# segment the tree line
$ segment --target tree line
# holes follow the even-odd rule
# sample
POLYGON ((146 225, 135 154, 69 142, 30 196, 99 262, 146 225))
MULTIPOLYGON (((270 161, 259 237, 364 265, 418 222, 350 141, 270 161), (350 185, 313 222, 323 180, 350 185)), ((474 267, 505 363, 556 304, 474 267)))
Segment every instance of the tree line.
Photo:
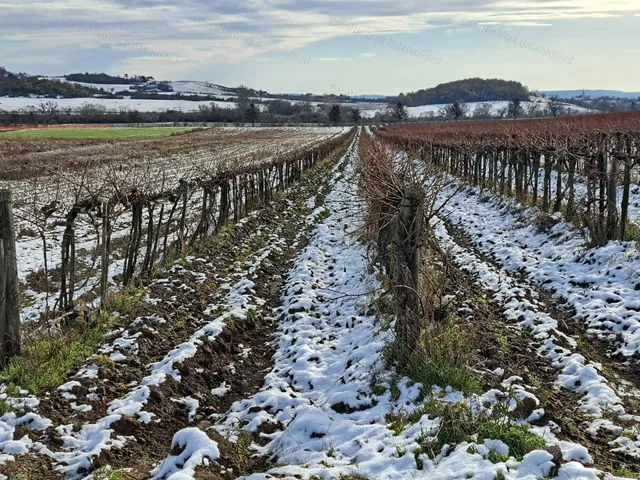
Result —
POLYGON ((516 99, 522 101, 529 100, 530 91, 519 82, 496 79, 490 79, 472 78, 440 84, 432 88, 419 90, 415 92, 401 93, 397 100, 408 106, 430 105, 459 102, 477 102, 504 101, 516 99))

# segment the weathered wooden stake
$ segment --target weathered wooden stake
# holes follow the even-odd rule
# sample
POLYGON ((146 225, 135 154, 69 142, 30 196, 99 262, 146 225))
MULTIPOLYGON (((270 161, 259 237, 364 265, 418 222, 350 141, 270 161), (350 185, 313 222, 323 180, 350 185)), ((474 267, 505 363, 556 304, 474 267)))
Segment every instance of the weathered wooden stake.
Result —
POLYGON ((20 352, 20 326, 19 303, 19 288, 17 262, 15 242, 15 231, 13 223, 12 196, 11 192, 2 190, 0 194, 0 367, 5 367, 10 357, 14 356, 20 352))
POLYGON ((102 221, 102 234, 101 241, 102 245, 101 254, 101 282, 100 287, 101 305, 103 309, 107 303, 108 287, 109 257, 109 230, 110 226, 109 221, 109 201, 103 201, 102 212, 103 216, 102 221))
POLYGON ((417 345, 421 328, 419 288, 420 246, 421 239, 424 193, 420 186, 412 185, 405 187, 397 221, 394 227, 393 238, 396 249, 395 269, 396 295, 398 306, 396 328, 396 337, 399 342, 401 350, 406 356, 399 361, 406 363, 417 345))

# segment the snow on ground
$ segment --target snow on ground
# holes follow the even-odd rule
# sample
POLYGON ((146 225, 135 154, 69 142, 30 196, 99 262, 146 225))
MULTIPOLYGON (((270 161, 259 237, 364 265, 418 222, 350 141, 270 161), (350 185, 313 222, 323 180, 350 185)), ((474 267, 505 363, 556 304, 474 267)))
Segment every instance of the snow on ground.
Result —
MULTIPOLYGON (((149 160, 150 167, 142 166, 120 172, 123 184, 138 174, 144 177, 137 182, 138 189, 146 184, 147 188, 162 188, 170 184, 177 185, 181 179, 188 180, 199 174, 199 167, 207 169, 230 158, 248 157, 259 149, 263 161, 268 161, 272 155, 283 155, 288 151, 306 147, 344 133, 350 127, 281 127, 289 140, 258 142, 249 147, 238 147, 233 144, 218 150, 214 156, 208 150, 170 157, 162 157, 149 160)), ((65 227, 62 222, 64 213, 74 202, 74 175, 64 175, 59 185, 55 176, 34 180, 0 182, 0 188, 7 188, 13 191, 16 211, 16 228, 18 232, 31 230, 34 226, 30 221, 34 207, 32 203, 37 197, 37 208, 54 200, 62 203, 57 215, 48 220, 46 232, 48 269, 52 271, 61 264, 61 244, 65 227)), ((18 238, 16 244, 20 280, 26 284, 29 275, 43 269, 45 264, 44 250, 41 238, 25 235, 18 238)), ((98 261, 94 256, 98 243, 95 227, 87 216, 81 214, 76 221, 76 250, 86 265, 92 265, 98 261)), ((37 319, 45 309, 47 293, 28 290, 24 292, 29 301, 21 312, 23 321, 37 319)), ((124 239, 130 234, 131 212, 126 211, 114 218, 112 240, 124 239)), ((98 185, 115 172, 107 165, 95 169, 89 181, 95 184, 96 190, 102 188, 98 185)), ((240 135, 265 129, 265 127, 217 127, 221 135, 240 135)), ((109 274, 109 282, 122 273, 125 260, 112 255, 109 274)), ((189 212, 198 212, 202 201, 202 192, 198 191, 189 199, 189 212)), ((92 277, 83 288, 78 289, 78 294, 90 291, 98 284, 99 272, 93 272, 92 277)), ((200 217, 187 217, 188 226, 193 227, 200 217)), ((49 306, 53 307, 57 295, 49 295, 49 306)), ((147 222, 149 211, 143 211, 143 222, 147 222)), ((170 242, 178 239, 175 231, 169 238, 170 242)))
MULTIPOLYGON (((277 466, 266 473, 255 473, 247 479, 256 480, 271 478, 337 478, 343 475, 358 475, 365 478, 386 479, 424 478, 445 480, 463 478, 492 479, 501 473, 505 479, 534 478, 548 474, 553 465, 550 454, 539 450, 528 453, 520 463, 514 460, 493 463, 486 458, 494 449, 508 456, 508 447, 500 441, 487 439, 472 445, 464 442, 451 451, 447 448, 433 460, 419 450, 419 438, 437 436, 442 419, 425 414, 401 432, 393 431, 386 421, 387 413, 414 413, 421 404, 419 398, 422 385, 403 378, 398 382, 399 398, 394 401, 389 391, 377 396, 371 389, 373 378, 390 378, 393 374, 382 358, 382 351, 391 338, 388 330, 378 325, 375 317, 362 313, 379 285, 374 272, 370 274, 366 247, 353 236, 361 220, 357 199, 348 170, 325 203, 331 215, 316 227, 309 246, 302 251, 290 272, 283 298, 282 319, 276 333, 277 349, 274 368, 266 377, 263 389, 252 397, 235 403, 227 415, 216 427, 220 433, 233 437, 239 427, 254 432, 264 423, 283 424, 285 429, 261 435, 270 441, 260 452, 271 455, 277 466)), ((513 379, 503 385, 515 392, 515 398, 497 390, 466 398, 450 388, 427 387, 443 402, 453 403, 463 402, 472 409, 487 412, 506 395, 509 408, 515 408, 516 401, 526 397, 535 398, 513 379)), ((566 442, 558 442, 551 434, 547 444, 560 444, 567 463, 560 468, 559 478, 596 479, 596 472, 573 460, 580 458, 588 462, 590 458, 584 447, 566 442)))
POLYGON ((627 357, 640 353, 640 255, 633 242, 613 241, 602 247, 592 249, 586 248, 584 236, 569 224, 558 219, 558 223, 547 232, 539 231, 535 224, 539 210, 518 208, 515 202, 486 197, 479 201, 482 195, 478 189, 468 188, 456 196, 445 208, 443 212, 451 221, 464 229, 482 250, 490 254, 507 270, 524 272, 532 281, 550 291, 576 309, 578 318, 583 319, 591 332, 619 342, 617 353, 627 357))
MULTIPOLYGON (((436 236, 443 246, 449 249, 455 262, 464 269, 477 274, 480 284, 486 289, 494 293, 494 299, 503 310, 506 317, 523 328, 531 331, 539 355, 550 361, 553 367, 559 370, 556 385, 580 396, 580 409, 592 418, 588 430, 592 438, 598 438, 602 428, 605 433, 612 432, 619 436, 610 443, 612 449, 640 459, 640 438, 628 438, 633 429, 626 429, 605 418, 640 425, 640 416, 631 415, 626 412, 621 399, 610 383, 601 372, 602 368, 600 364, 589 362, 580 354, 576 339, 558 331, 558 322, 543 311, 545 305, 535 299, 535 292, 509 274, 481 260, 472 252, 458 245, 452 238, 443 224, 439 222, 435 225, 436 236), (526 292, 531 300, 524 298, 526 292)), ((637 398, 639 393, 632 389, 625 394, 637 398)), ((559 446, 564 449, 560 442, 559 446)))
POLYGON ((534 299, 528 300, 523 297, 526 291, 529 297, 535 297, 535 292, 509 275, 480 260, 471 252, 459 246, 451 237, 442 223, 438 223, 434 230, 440 243, 449 249, 455 262, 465 269, 478 274, 480 283, 485 289, 494 292, 496 299, 504 310, 505 317, 512 321, 518 322, 521 327, 532 331, 535 340, 540 343, 538 353, 552 362, 554 366, 562 371, 557 381, 558 385, 585 396, 581 400, 583 412, 601 418, 604 410, 620 415, 625 413, 618 396, 598 370, 600 366, 587 362, 583 356, 574 352, 576 348, 576 341, 558 331, 558 321, 545 313, 543 304, 534 299), (568 344, 569 348, 562 347, 568 344))
MULTIPOLYGON (((169 110, 176 110, 184 112, 197 112, 200 106, 210 106, 215 103, 216 108, 233 109, 237 107, 237 103, 232 101, 218 101, 206 100, 200 101, 163 99, 160 92, 157 99, 134 99, 130 98, 114 99, 95 98, 91 97, 85 98, 64 98, 54 99, 34 97, 0 97, 0 110, 13 111, 22 109, 26 107, 38 107, 42 104, 50 101, 56 103, 60 109, 70 109, 75 110, 86 104, 102 105, 109 111, 119 111, 120 109, 135 110, 142 112, 157 112, 169 110)), ((347 103, 341 105, 345 108, 351 108, 356 107, 362 109, 363 116, 373 116, 376 110, 386 110, 386 104, 372 103, 347 103)), ((271 98, 255 98, 259 101, 272 101, 277 99, 271 98)), ((235 98, 230 95, 215 95, 220 98, 235 98)), ((257 104, 262 111, 266 111, 266 105, 257 104)), ((314 102, 316 106, 328 105, 321 102, 314 102)), ((174 94, 177 92, 169 92, 165 94, 174 94)))
MULTIPOLYGON (((420 450, 425 438, 436 438, 444 420, 420 410, 426 400, 465 406, 477 414, 513 411, 525 397, 538 401, 518 376, 503 380, 501 388, 469 396, 450 388, 417 384, 406 378, 399 378, 382 357, 394 326, 382 325, 367 307, 376 299, 380 281, 370 267, 367 249, 354 234, 362 223, 362 209, 354 184, 354 165, 357 160, 357 136, 347 155, 351 162, 345 171, 334 167, 336 183, 322 208, 331 214, 315 226, 309 245, 300 252, 288 275, 282 298, 280 322, 275 335, 276 352, 272 370, 266 374, 263 388, 250 398, 236 402, 214 427, 233 441, 240 427, 255 433, 264 423, 276 425, 262 435, 268 442, 265 447, 254 446, 259 453, 270 455, 277 465, 267 473, 256 473, 247 478, 258 480, 270 478, 338 478, 342 475, 356 475, 379 480, 420 478, 441 480, 468 479, 535 479, 550 476, 553 456, 545 450, 528 451, 522 460, 494 458, 496 453, 506 457, 513 454, 505 443, 487 437, 445 448, 433 458, 420 450), (388 424, 387 414, 417 414, 401 431, 388 424), (374 383, 388 387, 396 379, 398 396, 372 389, 374 383)), ((147 368, 147 376, 109 404, 107 414, 96 422, 80 426, 60 425, 55 428, 63 443, 61 452, 53 452, 28 437, 12 440, 17 426, 26 425, 37 431, 50 427, 51 422, 32 413, 18 418, 12 412, 0 418, 0 463, 30 451, 48 455, 69 478, 80 478, 92 460, 108 449, 117 450, 133 439, 114 434, 110 427, 123 416, 136 417, 145 424, 155 419, 145 408, 152 387, 181 377, 176 363, 194 356, 201 344, 218 336, 231 316, 241 322, 250 310, 259 309, 263 302, 253 291, 252 272, 266 258, 265 253, 279 250, 281 239, 275 229, 265 247, 239 260, 223 278, 214 277, 222 285, 203 316, 207 319, 202 328, 147 368)), ((557 321, 543 312, 532 290, 519 284, 514 276, 476 258, 473 253, 458 246, 455 259, 478 275, 485 288, 494 291, 508 318, 531 330, 541 345, 539 353, 553 361, 560 372, 557 382, 583 396, 583 410, 597 418, 589 430, 620 428, 600 416, 606 408, 622 418, 619 398, 595 366, 573 351, 575 340, 556 331, 557 321)), ((544 260, 529 262, 526 247, 551 249, 551 258, 563 250, 554 243, 571 233, 560 229, 556 237, 541 238, 517 217, 501 223, 500 218, 512 215, 496 201, 478 202, 479 192, 469 189, 458 195, 444 210, 484 248, 497 247, 495 254, 507 262, 514 260, 531 275, 544 265, 544 260)), ((217 444, 200 428, 187 427, 174 434, 171 453, 149 473, 152 479, 193 480, 196 468, 215 462, 220 454, 217 444)), ((531 429, 550 446, 559 446, 565 463, 560 466, 556 479, 596 479, 601 473, 587 466, 593 461, 586 447, 558 439, 559 433, 551 424, 531 429)), ((102 352, 136 355, 138 337, 125 331, 114 332, 115 338, 102 352)), ((621 436, 613 446, 630 455, 639 453, 635 439, 621 436)), ((199 402, 190 396, 170 399, 182 403, 191 416, 199 407, 199 402)), ((167 272, 201 279, 203 274, 178 266, 167 272)), ((441 243, 457 249, 453 240, 441 225, 437 230, 441 243)), ((148 325, 166 320, 160 317, 138 317, 131 326, 148 325)), ((89 361, 75 378, 95 375, 95 366, 89 361)), ((76 400, 71 392, 79 380, 71 380, 59 388, 76 400)), ((37 406, 37 399, 11 399, 2 393, 1 399, 37 406)), ((155 282, 162 288, 184 288, 166 279, 155 282)), ((227 384, 209 386, 215 394, 225 395, 227 384)), ((557 267, 552 282, 562 282, 563 271, 557 267)), ((538 407, 529 420, 542 419, 544 410, 538 407)), ((87 406, 73 402, 72 408, 82 411, 87 406)))
POLYGON ((216 442, 212 440, 203 432, 197 428, 188 428, 178 431, 174 436, 171 447, 181 453, 169 457, 151 473, 151 479, 182 480, 186 480, 194 477, 196 467, 208 465, 208 461, 213 461, 219 459, 219 451, 216 442))
MULTIPOLYGON (((280 252, 285 240, 276 235, 267 245, 235 263, 228 275, 226 283, 222 283, 216 297, 203 316, 213 319, 205 324, 184 342, 176 346, 157 362, 148 366, 148 374, 140 382, 130 386, 126 394, 110 403, 105 416, 93 423, 83 425, 75 432, 71 426, 60 425, 55 428, 62 442, 62 452, 52 452, 41 444, 31 442, 27 436, 19 442, 11 440, 16 427, 27 424, 31 430, 43 430, 51 426, 51 421, 32 413, 18 417, 13 413, 0 417, 0 464, 11 459, 10 452, 23 453, 30 451, 47 455, 55 462, 57 471, 64 473, 69 478, 83 478, 81 472, 89 468, 93 459, 104 451, 123 448, 129 439, 115 434, 110 427, 124 416, 133 417, 144 423, 153 422, 153 415, 144 410, 153 387, 161 385, 170 377, 179 382, 180 374, 174 365, 195 355, 199 346, 206 340, 213 340, 222 332, 227 321, 233 318, 242 321, 249 310, 255 309, 264 302, 254 295, 252 281, 247 278, 251 270, 264 259, 265 251, 280 252)), ((134 354, 137 349, 135 342, 137 335, 131 335, 125 330, 114 333, 115 338, 108 344, 103 345, 99 352, 111 352, 117 349, 129 355, 134 354)), ((19 401, 33 409, 38 403, 36 398, 14 399, 0 393, 0 399, 17 408, 19 401)), ((80 379, 86 376, 95 377, 98 372, 91 356, 75 377, 80 379)), ((132 321, 131 327, 149 326, 164 321, 161 317, 139 317, 132 321)), ((58 388, 64 393, 68 393, 68 400, 76 400, 76 396, 68 392, 81 383, 74 379, 58 388)), ((187 397, 178 400, 191 412, 195 412, 198 406, 195 400, 187 397)), ((171 282, 160 279, 155 283, 168 289, 185 287, 181 282, 171 282)), ((179 271, 181 275, 196 274, 181 267, 179 271)), ((193 435, 184 433, 180 445, 193 435)), ((197 458, 197 452, 189 456, 197 458)), ((225 279, 216 277, 217 282, 225 279)))
MULTIPOLYGON (((408 113, 411 118, 413 118, 437 116, 440 109, 450 104, 434 104, 428 105, 405 107, 408 113)), ((469 107, 468 115, 472 115, 476 107, 480 105, 487 104, 491 105, 491 115, 495 116, 499 115, 500 111, 504 110, 508 107, 509 101, 489 101, 487 102, 472 102, 465 104, 469 107)), ((387 104, 381 103, 372 105, 359 107, 362 108, 362 116, 365 118, 372 118, 376 112, 382 112, 387 109, 387 104)), ((562 105, 567 108, 574 114, 596 113, 596 111, 573 105, 567 104, 562 105)), ((537 103, 543 112, 547 102, 545 98, 530 102, 522 102, 522 107, 525 113, 532 103, 537 103)), ((357 106, 353 104, 345 104, 348 105, 357 106)))
MULTIPOLYGON (((264 300, 255 296, 254 283, 247 278, 247 272, 256 264, 262 262, 264 250, 271 252, 281 249, 284 240, 272 243, 238 263, 232 273, 238 278, 233 284, 225 283, 220 286, 221 295, 217 302, 208 306, 202 316, 207 317, 216 316, 194 333, 184 342, 176 346, 161 360, 149 366, 148 374, 124 396, 111 402, 107 411, 107 415, 93 424, 86 424, 78 431, 61 431, 61 440, 68 451, 51 455, 57 463, 56 469, 65 473, 68 477, 77 478, 80 472, 90 467, 92 459, 104 451, 123 447, 127 439, 123 437, 113 435, 112 425, 124 416, 137 418, 145 424, 153 420, 153 415, 144 410, 151 393, 151 388, 160 386, 170 377, 177 381, 181 380, 180 371, 174 366, 196 355, 200 345, 214 340, 225 328, 226 323, 234 319, 240 321, 245 320, 248 312, 264 304, 264 300)), ((197 405, 192 399, 185 398, 180 400, 191 411, 195 412, 197 405)), ((161 280, 154 282, 171 290, 175 286, 170 282, 165 282, 161 280)))
MULTIPOLYGON (((170 100, 162 99, 162 95, 170 95, 178 93, 196 95, 212 95, 222 99, 233 99, 235 95, 225 91, 216 85, 193 81, 170 82, 175 91, 171 92, 158 92, 158 99, 130 99, 70 98, 52 99, 32 97, 0 97, 0 110, 14 111, 30 106, 37 107, 43 102, 53 101, 62 109, 77 109, 86 103, 103 105, 110 111, 117 111, 121 109, 136 110, 143 112, 156 112, 170 109, 186 112, 196 112, 201 105, 208 106, 215 104, 217 108, 231 109, 238 107, 234 101, 210 101, 170 100)), ((379 102, 359 102, 355 103, 340 103, 341 107, 346 109, 359 108, 363 118, 373 118, 377 112, 382 113, 388 108, 388 104, 379 102)), ((406 107, 409 117, 414 118, 437 116, 440 109, 450 104, 434 104, 428 105, 406 107)), ((467 115, 472 115, 476 107, 483 104, 491 104, 491 115, 497 116, 508 107, 509 101, 491 101, 489 102, 473 102, 467 103, 469 110, 467 115)), ((81 85, 103 88, 107 91, 114 92, 132 90, 135 85, 90 84, 79 82, 73 82, 81 85)), ((573 114, 597 113, 597 111, 569 104, 562 105, 573 114)), ((535 102, 543 112, 546 106, 547 99, 537 99, 530 102, 522 102, 523 113, 535 102)), ((278 100, 274 98, 254 97, 256 101, 261 102, 278 100)), ((324 102, 311 102, 317 107, 332 105, 324 102)), ((284 100, 293 104, 307 103, 299 100, 284 100)), ((266 110, 266 105, 258 104, 261 110, 266 110)))
MULTIPOLYGON (((640 186, 636 185, 632 181, 629 193, 629 201, 628 218, 631 223, 636 223, 640 222, 640 186)), ((574 180, 574 189, 575 203, 577 204, 588 199, 588 189, 584 175, 576 174, 574 180)), ((556 170, 552 170, 550 176, 550 196, 553 200, 556 195, 558 174, 556 170)), ((562 204, 566 206, 567 198, 568 173, 563 172, 561 176, 562 190, 564 192, 562 204)), ((618 206, 621 206, 623 197, 624 189, 622 185, 618 185, 617 189, 616 200, 618 206)), ((544 168, 539 169, 539 185, 541 190, 544 183, 544 168)), ((545 161, 545 157, 543 154, 541 162, 545 161)))
POLYGON ((19 110, 28 106, 36 107, 49 101, 56 103, 60 109, 70 109, 75 110, 86 104, 102 105, 109 111, 118 111, 122 109, 129 110, 137 110, 140 112, 156 112, 170 110, 175 110, 185 112, 197 112, 199 106, 210 106, 215 103, 216 108, 229 109, 236 108, 237 104, 233 102, 207 100, 203 101, 152 99, 133 99, 129 98, 117 99, 91 98, 62 98, 56 99, 21 97, 0 97, 0 109, 10 111, 19 110))
MULTIPOLYGON (((170 95, 179 93, 184 94, 199 95, 216 96, 224 98, 235 97, 234 93, 230 92, 220 85, 202 81, 166 81, 173 88, 173 92, 156 92, 160 95, 170 95)), ((115 93, 124 91, 135 92, 137 88, 149 84, 147 83, 105 84, 95 83, 91 83, 67 80, 63 77, 45 77, 45 78, 92 88, 103 89, 108 92, 115 93)))
POLYGON ((130 92, 134 91, 138 84, 108 84, 90 83, 74 81, 66 81, 64 82, 75 84, 81 86, 92 88, 101 89, 111 93, 122 92, 130 92))
MULTIPOLYGON (((117 435, 112 426, 123 417, 133 417, 144 423, 157 421, 152 413, 145 410, 152 388, 161 386, 169 377, 178 382, 182 379, 177 364, 193 357, 201 346, 214 340, 223 330, 229 321, 244 321, 251 311, 256 312, 264 305, 264 300, 256 296, 252 279, 258 275, 256 271, 266 258, 280 255, 288 242, 281 232, 287 225, 278 224, 265 231, 259 228, 253 233, 258 236, 264 235, 267 239, 264 246, 245 256, 239 256, 229 270, 221 274, 215 273, 212 278, 219 286, 202 316, 208 320, 185 341, 177 345, 162 358, 147 367, 147 375, 139 381, 129 385, 125 394, 109 403, 105 416, 75 429, 65 425, 55 427, 62 443, 61 450, 53 452, 41 444, 31 442, 27 436, 18 444, 12 440, 16 427, 30 421, 30 429, 42 430, 51 426, 51 421, 31 414, 17 418, 14 414, 0 418, 0 463, 11 460, 9 453, 13 450, 17 453, 38 452, 52 458, 56 471, 64 473, 67 478, 84 478, 82 473, 91 466, 91 462, 104 451, 122 449, 131 438, 117 435)), ((193 468, 217 457, 207 454, 212 451, 214 441, 204 445, 194 428, 174 437, 174 444, 182 445, 189 451, 168 459, 152 474, 164 479, 167 471, 171 471, 169 478, 186 479, 193 468)), ((110 333, 111 340, 100 348, 96 355, 109 354, 114 361, 119 362, 137 354, 139 333, 131 334, 126 328, 110 333)), ((192 271, 180 265, 175 265, 167 270, 168 278, 153 281, 157 286, 168 290, 170 299, 172 290, 190 288, 175 275, 191 278, 200 284, 206 277, 205 273, 192 271)), ((79 384, 82 378, 97 378, 99 371, 93 355, 72 380, 61 386, 60 390, 68 401, 78 400, 70 391, 79 384)), ((154 316, 138 317, 131 322, 131 327, 152 329, 155 324, 167 322, 165 318, 154 316)), ((184 405, 191 420, 200 406, 197 399, 188 397, 171 399, 184 405)), ((12 406, 18 406, 18 401, 35 408, 38 402, 36 398, 14 399, 2 394, 0 398, 12 406)), ((217 395, 224 396, 229 387, 224 383, 211 391, 217 395)), ((243 251, 252 240, 253 235, 238 245, 238 251, 243 251)), ((70 407, 77 411, 87 411, 88 406, 75 403, 70 407)), ((256 211, 236 223, 236 227, 244 225, 250 217, 258 215, 256 211)), ((148 303, 156 304, 162 300, 147 298, 148 303)), ((300 230, 294 244, 298 242, 304 231, 300 230)), ((95 392, 89 392, 87 399, 95 398, 95 392)), ((187 262, 197 261, 191 257, 186 257, 187 262)), ((297 208, 292 201, 289 209, 297 208)), ((245 347, 241 355, 249 352, 245 347)))
POLYGON ((200 81, 175 81, 173 82, 169 82, 175 93, 211 95, 221 97, 233 97, 236 95, 231 92, 224 90, 221 86, 200 81))
MULTIPOLYGON (((625 411, 622 399, 629 398, 634 404, 640 393, 630 385, 613 384, 604 376, 602 365, 588 361, 579 352, 578 340, 558 332, 558 322, 544 312, 544 305, 536 300, 536 294, 525 282, 516 280, 516 275, 523 274, 531 281, 549 290, 575 308, 578 317, 586 322, 590 332, 620 345, 615 353, 628 357, 640 354, 640 298, 637 273, 640 266, 640 255, 633 243, 611 242, 602 248, 588 249, 584 244, 584 238, 567 223, 560 221, 547 232, 539 231, 534 224, 538 209, 524 209, 513 200, 490 198, 475 188, 468 188, 457 194, 444 208, 443 213, 451 222, 464 230, 480 250, 488 254, 503 267, 503 271, 478 259, 475 254, 457 245, 440 223, 435 230, 441 242, 452 249, 454 261, 478 275, 480 283, 492 292, 508 318, 531 331, 538 346, 538 354, 548 359, 559 372, 556 385, 580 395, 581 410, 593 418, 587 431, 596 439, 601 430, 619 437, 609 443, 611 450, 640 460, 640 416, 625 411)), ((454 187, 441 196, 444 200, 454 187)))

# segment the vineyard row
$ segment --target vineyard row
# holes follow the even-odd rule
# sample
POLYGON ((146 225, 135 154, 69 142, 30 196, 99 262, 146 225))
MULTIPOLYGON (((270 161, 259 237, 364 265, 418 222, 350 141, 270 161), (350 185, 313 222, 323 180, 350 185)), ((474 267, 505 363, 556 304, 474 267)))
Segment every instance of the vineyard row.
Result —
POLYGON ((630 189, 637 183, 638 164, 640 159, 640 115, 621 116, 628 122, 621 122, 620 116, 604 116, 581 121, 568 121, 561 123, 555 121, 511 122, 500 133, 500 122, 467 126, 441 126, 430 128, 394 128, 377 130, 377 136, 400 150, 436 165, 446 172, 477 186, 505 195, 513 195, 521 202, 540 207, 543 211, 562 212, 567 219, 587 227, 593 244, 601 245, 612 239, 627 239, 629 228, 630 189))
MULTIPOLYGON (((119 281, 126 286, 135 276, 148 274, 160 262, 188 252, 189 248, 206 236, 215 234, 229 221, 238 220, 298 180, 304 171, 346 146, 354 132, 347 132, 321 143, 269 158, 261 162, 228 164, 207 175, 204 171, 196 178, 178 178, 174 185, 157 189, 148 195, 137 188, 112 191, 107 199, 101 193, 105 190, 99 189, 60 212, 56 203, 43 207, 41 213, 47 218, 62 218, 64 225, 61 246, 61 262, 59 271, 47 271, 47 238, 42 239, 45 258, 44 278, 47 292, 54 288, 59 292, 51 297, 53 310, 71 311, 79 295, 97 290, 103 302, 107 295, 109 283, 114 280, 114 265, 118 264, 119 281), (96 239, 96 246, 91 253, 93 264, 87 268, 85 255, 81 252, 77 227, 80 220, 91 226, 96 239), (124 224, 129 230, 124 237, 112 238, 115 229, 121 229, 124 224), (86 272, 96 272, 95 277, 86 272)), ((48 311, 50 303, 47 297, 46 306, 48 311)))

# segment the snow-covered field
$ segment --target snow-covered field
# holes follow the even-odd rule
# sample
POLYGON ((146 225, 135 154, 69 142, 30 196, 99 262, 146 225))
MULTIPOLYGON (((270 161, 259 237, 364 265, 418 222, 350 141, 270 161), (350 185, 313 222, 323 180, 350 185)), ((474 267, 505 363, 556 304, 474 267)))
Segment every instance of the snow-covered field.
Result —
MULTIPOLYGON (((437 116, 440 110, 449 104, 435 104, 433 105, 427 105, 406 107, 407 112, 411 118, 430 117, 437 116)), ((499 116, 501 112, 506 112, 509 102, 507 101, 491 101, 487 102, 471 102, 466 104, 468 108, 468 115, 472 115, 476 107, 486 104, 491 105, 490 114, 493 116, 499 116)), ((522 102, 523 113, 521 117, 526 115, 524 114, 532 105, 536 105, 542 114, 548 102, 546 99, 536 99, 529 102, 522 102)), ((379 104, 378 106, 363 108, 363 117, 370 118, 374 116, 376 112, 383 111, 388 107, 384 104, 379 104)), ((573 105, 565 104, 562 106, 567 109, 573 114, 580 114, 593 113, 596 111, 573 105)))
MULTIPOLYGON (((200 106, 210 106, 214 103, 216 107, 229 109, 236 108, 237 104, 233 101, 235 95, 223 90, 218 85, 195 81, 170 82, 174 92, 158 92, 159 99, 143 100, 127 98, 120 99, 76 98, 46 99, 34 97, 0 97, 0 110, 14 111, 30 107, 39 107, 43 102, 52 101, 57 104, 60 109, 70 109, 75 110, 88 103, 102 105, 110 111, 129 110, 137 110, 141 112, 154 112, 165 111, 169 109, 185 112, 197 112, 200 106), (168 95, 177 93, 195 95, 212 95, 229 101, 208 101, 168 100, 162 99, 162 95, 168 95)), ((346 109, 355 108, 361 109, 362 118, 373 118, 376 113, 385 111, 388 107, 386 103, 372 102, 360 102, 358 103, 341 103, 341 107, 346 109)), ((413 106, 406 109, 410 118, 432 117, 437 116, 440 110, 449 104, 438 104, 434 105, 413 106)), ((492 101, 488 102, 474 102, 468 103, 468 116, 472 115, 477 106, 487 104, 491 106, 490 115, 495 116, 505 115, 509 101, 492 101)), ((104 89, 110 92, 133 91, 135 84, 125 84, 115 86, 111 84, 93 84, 78 82, 70 82, 80 85, 104 89)), ((522 102, 523 117, 532 105, 536 105, 541 114, 545 109, 549 99, 533 97, 531 102, 522 102)), ((569 104, 563 104, 564 108, 572 114, 580 114, 595 113, 594 110, 569 104)), ((253 100, 260 102, 270 101, 274 99, 257 97, 253 100)), ((327 104, 320 102, 311 102, 315 106, 322 106, 327 104)), ((290 100, 294 104, 304 103, 296 100, 290 100)), ((265 105, 259 104, 259 108, 266 110, 265 105)), ((56 78, 62 81, 67 80, 56 78)))
POLYGON ((193 112, 198 111, 198 106, 211 106, 211 104, 215 104, 217 108, 233 109, 237 106, 235 102, 217 101, 198 101, 180 100, 148 99, 133 99, 129 98, 117 99, 91 98, 68 98, 52 99, 17 97, 0 97, 0 109, 10 111, 14 111, 30 107, 38 107, 42 104, 51 101, 57 105, 59 109, 63 110, 68 109, 76 110, 87 104, 98 105, 104 106, 108 111, 133 110, 137 110, 141 112, 157 112, 169 110, 175 110, 185 112, 193 112))
POLYGON ((444 211, 453 222, 465 229, 480 248, 493 256, 508 270, 524 273, 531 281, 551 291, 575 309, 578 317, 584 320, 591 332, 615 341, 618 345, 616 352, 626 357, 638 356, 640 352, 640 293, 637 287, 639 281, 640 255, 634 242, 611 241, 606 246, 592 249, 587 247, 585 237, 571 225, 561 220, 547 232, 540 231, 536 226, 537 209, 519 209, 516 204, 498 199, 479 201, 483 194, 474 188, 457 195, 444 211))
MULTIPOLYGON (((347 170, 325 202, 332 215, 317 227, 309 247, 302 252, 290 274, 283 299, 284 318, 277 330, 278 346, 273 370, 267 375, 263 389, 252 398, 237 402, 217 428, 222 433, 234 432, 240 425, 252 432, 265 423, 284 425, 284 429, 269 435, 265 449, 282 466, 246 478, 253 480, 273 478, 339 478, 346 477, 386 479, 419 478, 449 479, 464 478, 534 478, 549 472, 551 455, 542 450, 533 450, 520 461, 492 462, 485 457, 493 450, 509 455, 509 447, 497 440, 483 440, 477 444, 464 443, 433 458, 420 450, 421 437, 438 435, 442 420, 425 412, 398 434, 385 420, 389 414, 410 414, 420 410, 422 385, 404 377, 397 382, 399 393, 395 399, 390 391, 376 395, 372 390, 372 377, 379 375, 378 381, 391 382, 394 374, 383 361, 383 349, 393 338, 375 319, 362 313, 379 285, 375 273, 367 274, 367 247, 353 238, 353 233, 361 224, 357 196, 350 187, 352 171, 347 170)), ((559 478, 596 478, 594 471, 573 460, 591 460, 579 445, 559 441, 549 432, 544 438, 549 445, 559 445, 567 462, 559 471, 559 478)), ((462 392, 433 386, 432 392, 442 403, 491 410, 505 392, 491 390, 480 396, 465 397, 462 392)), ((535 398, 515 377, 503 381, 503 388, 512 390, 511 409, 523 398, 535 398)))
MULTIPOLYGON (((173 92, 157 92, 158 95, 170 95, 178 93, 182 94, 214 96, 225 98, 235 97, 235 94, 226 90, 219 85, 201 81, 169 81, 168 83, 172 88, 173 92)), ((131 92, 136 91, 136 88, 146 84, 137 83, 121 84, 106 84, 90 83, 66 80, 64 77, 46 77, 48 79, 71 83, 92 88, 103 89, 107 92, 115 93, 120 92, 131 92)))

